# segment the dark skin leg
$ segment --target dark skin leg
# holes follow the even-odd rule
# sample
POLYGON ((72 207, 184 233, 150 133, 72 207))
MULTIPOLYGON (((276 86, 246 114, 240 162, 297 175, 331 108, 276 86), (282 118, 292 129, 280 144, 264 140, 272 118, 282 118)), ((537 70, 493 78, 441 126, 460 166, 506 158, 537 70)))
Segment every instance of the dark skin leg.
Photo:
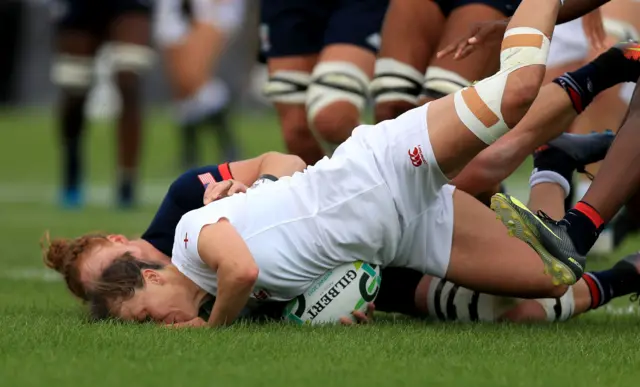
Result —
POLYGON ((587 203, 598 211, 603 220, 607 223, 613 218, 618 211, 636 192, 640 184, 640 134, 640 88, 636 87, 629 107, 629 111, 597 175, 583 199, 587 203))
MULTIPOLYGON (((58 107, 59 127, 63 157, 63 184, 66 189, 78 189, 82 172, 81 147, 81 138, 84 126, 84 107, 88 90, 62 88, 58 107)), ((94 57, 97 50, 101 43, 99 38, 88 31, 74 30, 63 30, 57 32, 56 41, 56 49, 58 54, 90 59, 94 57)))
MULTIPOLYGON (((116 82, 122 97, 122 110, 118 124, 118 167, 121 174, 120 201, 126 201, 132 198, 132 187, 139 165, 141 147, 142 127, 142 105, 140 77, 135 71, 119 71, 116 75, 116 82)), ((146 46, 150 45, 150 20, 147 14, 141 13, 129 13, 121 16, 111 23, 109 30, 109 40, 116 42, 146 46)))

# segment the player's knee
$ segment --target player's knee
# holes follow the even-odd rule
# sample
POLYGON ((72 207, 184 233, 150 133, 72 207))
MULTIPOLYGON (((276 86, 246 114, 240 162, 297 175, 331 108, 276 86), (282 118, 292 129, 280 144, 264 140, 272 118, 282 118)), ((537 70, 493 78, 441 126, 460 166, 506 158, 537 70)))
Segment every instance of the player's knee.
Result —
POLYGON ((68 55, 63 54, 58 56, 54 59, 51 71, 51 80, 53 84, 61 88, 65 94, 76 95, 85 95, 92 84, 94 73, 94 59, 91 57, 68 55))
POLYGON ((308 117, 311 119, 309 125, 318 137, 323 141, 336 146, 345 141, 350 135, 353 129, 359 125, 360 117, 360 109, 349 102, 343 101, 337 101, 316 112, 313 117, 308 117))
POLYGON ((391 58, 381 58, 376 61, 374 77, 369 86, 369 91, 375 104, 375 118, 376 122, 393 119, 417 105, 420 92, 422 87, 423 75, 416 69, 406 64, 391 58))
POLYGON ((541 32, 535 29, 526 27, 508 29, 503 40, 501 55, 501 67, 499 72, 492 77, 484 79, 473 86, 456 93, 454 99, 455 108, 458 116, 467 128, 486 144, 491 144, 512 128, 522 118, 537 96, 541 85, 549 50, 550 40, 541 32))
POLYGON ((439 99, 450 94, 453 94, 467 87, 471 86, 471 82, 458 74, 454 72, 435 66, 430 66, 427 70, 425 76, 425 80, 422 86, 421 97, 431 100, 439 99))
POLYGON ((545 71, 545 68, 541 66, 533 66, 521 69, 511 74, 508 79, 504 92, 501 109, 509 126, 511 127, 524 116, 537 97, 541 87, 545 71), (515 123, 508 121, 516 121, 515 123))
POLYGON ((320 63, 314 68, 306 98, 307 118, 312 130, 316 131, 319 137, 328 143, 326 148, 333 148, 347 138, 352 130, 359 122, 360 114, 366 103, 368 92, 369 77, 362 70, 352 63, 337 61, 320 63))

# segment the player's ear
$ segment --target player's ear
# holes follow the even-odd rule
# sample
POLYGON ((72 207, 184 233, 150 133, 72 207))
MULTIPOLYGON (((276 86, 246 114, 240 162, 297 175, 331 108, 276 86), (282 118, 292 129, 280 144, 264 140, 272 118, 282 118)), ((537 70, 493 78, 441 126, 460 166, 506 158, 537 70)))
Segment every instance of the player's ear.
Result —
POLYGON ((145 283, 148 283, 158 285, 163 285, 165 281, 165 280, 159 271, 151 269, 143 269, 142 271, 142 275, 145 281, 145 283))
POLYGON ((123 244, 128 243, 129 240, 124 235, 118 234, 109 234, 107 237, 108 240, 115 243, 119 243, 123 244))

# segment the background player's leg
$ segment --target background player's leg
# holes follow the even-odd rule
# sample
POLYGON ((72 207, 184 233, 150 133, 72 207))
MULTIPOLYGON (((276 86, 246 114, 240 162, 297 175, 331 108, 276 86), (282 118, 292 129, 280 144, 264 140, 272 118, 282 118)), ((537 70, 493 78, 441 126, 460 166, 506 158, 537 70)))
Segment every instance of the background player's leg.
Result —
POLYGON ((289 153, 299 156, 308 164, 314 164, 324 156, 322 148, 310 130, 307 120, 307 112, 305 106, 312 73, 324 44, 324 36, 327 22, 331 9, 326 2, 307 2, 301 3, 297 0, 284 0, 275 2, 267 0, 262 0, 260 6, 261 38, 261 53, 268 65, 269 78, 264 88, 264 94, 273 103, 277 111, 286 147, 289 153), (303 25, 307 28, 298 28, 303 25))
POLYGON ((336 3, 328 16, 323 38, 323 46, 318 63, 314 69, 309 87, 306 106, 309 125, 328 155, 332 154, 336 147, 348 138, 354 128, 360 124, 362 112, 366 105, 368 98, 369 84, 373 76, 376 57, 380 42, 380 32, 388 6, 389 0, 372 0, 364 1, 344 0, 336 3))
POLYGON ((84 108, 87 94, 92 82, 93 74, 93 60, 101 41, 90 30, 83 30, 60 28, 56 36, 56 46, 57 56, 52 67, 52 80, 60 88, 59 111, 59 129, 61 138, 62 152, 63 177, 61 199, 64 206, 75 207, 82 204, 81 182, 83 165, 81 150, 82 141, 81 137, 85 122, 84 108))
POLYGON ((433 55, 444 25, 445 18, 436 2, 419 0, 391 0, 382 27, 380 51, 376 62, 374 78, 371 83, 370 89, 375 105, 375 123, 395 118, 408 110, 417 106, 419 96, 428 62, 433 55))
POLYGON ((599 230, 603 223, 609 222, 618 211, 640 187, 640 169, 636 167, 640 164, 640 113, 640 89, 636 87, 630 106, 629 112, 608 155, 603 162, 600 171, 582 200, 586 204, 597 212, 588 216, 578 216, 583 213, 579 208, 573 210, 581 213, 572 215, 570 210, 571 224, 567 230, 579 253, 585 254, 593 245, 597 239, 599 230))
POLYGON ((118 202, 120 206, 128 207, 134 204, 135 199, 134 186, 137 180, 140 158, 143 114, 141 90, 140 73, 150 67, 153 61, 153 54, 148 47, 150 43, 150 19, 149 10, 142 10, 128 11, 124 12, 113 20, 109 28, 109 38, 112 42, 114 55, 113 60, 117 84, 121 94, 122 102, 122 109, 118 124, 118 202))
POLYGON ((338 43, 325 47, 320 54, 319 60, 313 71, 307 97, 306 107, 309 126, 315 134, 327 154, 331 155, 335 149, 351 135, 352 130, 360 124, 362 111, 365 107, 369 82, 373 74, 375 59, 375 53, 368 49, 352 44, 342 44, 338 43))
POLYGON ((308 165, 314 164, 324 156, 324 152, 310 130, 307 121, 307 114, 305 106, 307 91, 313 69, 317 61, 317 55, 312 55, 269 58, 268 63, 270 78, 266 87, 266 95, 273 102, 278 115, 287 152, 300 156, 308 165))
MULTIPOLYGON (((477 50, 464 60, 455 60, 450 56, 443 58, 438 58, 433 55, 426 72, 424 85, 421 96, 420 104, 426 103, 461 90, 465 87, 470 86, 472 82, 485 78, 495 73, 499 68, 499 51, 492 46, 477 50)), ((473 23, 503 19, 507 16, 497 9, 481 3, 469 4, 456 8, 448 15, 443 34, 438 47, 438 51, 455 41, 468 30, 473 23)))
POLYGON ((545 64, 549 41, 547 36, 551 36, 561 1, 550 0, 538 1, 524 0, 511 20, 503 42, 503 50, 501 54, 501 71, 492 77, 484 80, 473 86, 455 94, 433 102, 429 105, 427 120, 430 139, 436 159, 441 170, 447 177, 452 178, 480 151, 503 135, 516 125, 526 113, 538 94, 544 74, 545 64))
POLYGON ((227 119, 227 106, 230 100, 229 91, 225 83, 218 79, 211 79, 212 68, 214 70, 227 43, 244 20, 245 1, 225 2, 214 2, 199 0, 188 2, 189 7, 181 7, 181 3, 171 0, 162 0, 155 6, 156 22, 155 31, 156 39, 163 49, 166 68, 176 103, 182 144, 182 162, 184 168, 191 168, 198 164, 197 149, 197 131, 203 125, 215 130, 224 160, 228 161, 238 159, 237 145, 227 119))

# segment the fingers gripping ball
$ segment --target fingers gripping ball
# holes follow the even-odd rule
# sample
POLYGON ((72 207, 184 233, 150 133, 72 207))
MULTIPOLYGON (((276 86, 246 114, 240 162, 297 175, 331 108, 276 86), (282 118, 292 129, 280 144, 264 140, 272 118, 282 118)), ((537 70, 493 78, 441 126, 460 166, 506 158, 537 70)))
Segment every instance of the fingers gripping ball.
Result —
POLYGON ((381 282, 380 267, 366 263, 360 261, 342 265, 328 272, 315 281, 305 293, 290 301, 285 309, 284 316, 286 320, 302 325, 338 323, 341 317, 352 317, 352 311, 360 311, 367 314, 367 304, 374 301, 378 293, 381 282))

